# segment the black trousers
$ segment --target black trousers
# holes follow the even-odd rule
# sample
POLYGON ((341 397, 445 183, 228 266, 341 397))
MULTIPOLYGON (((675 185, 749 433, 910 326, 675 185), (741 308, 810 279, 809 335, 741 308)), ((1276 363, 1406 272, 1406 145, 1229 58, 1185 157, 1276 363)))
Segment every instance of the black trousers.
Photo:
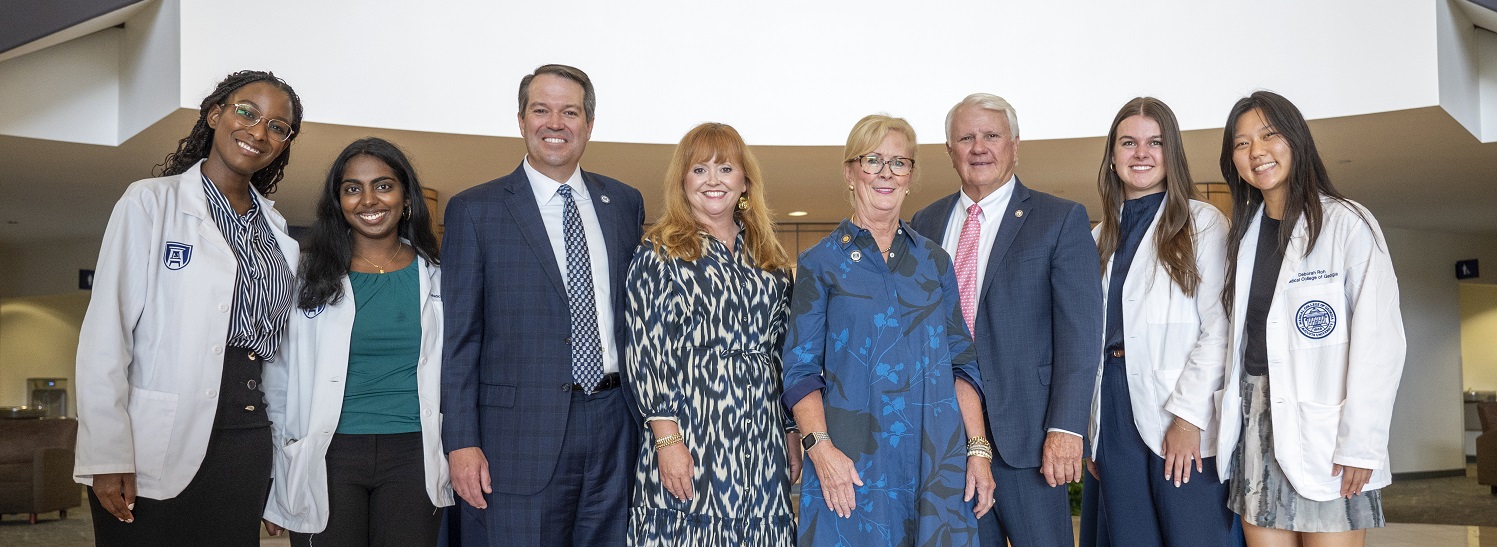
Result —
POLYGON ((291 544, 298 547, 315 546, 436 546, 442 514, 432 503, 426 489, 421 432, 393 434, 334 434, 327 453, 329 518, 327 528, 316 534, 291 533, 291 544))
MULTIPOLYGON (((261 376, 261 361, 244 349, 231 347, 226 352, 218 407, 204 460, 188 486, 176 497, 164 500, 136 497, 132 523, 123 523, 103 509, 92 488, 88 491, 97 546, 258 546, 260 521, 269 491, 273 455, 271 433, 258 383, 261 376)), ((151 442, 137 438, 135 442, 151 442)))

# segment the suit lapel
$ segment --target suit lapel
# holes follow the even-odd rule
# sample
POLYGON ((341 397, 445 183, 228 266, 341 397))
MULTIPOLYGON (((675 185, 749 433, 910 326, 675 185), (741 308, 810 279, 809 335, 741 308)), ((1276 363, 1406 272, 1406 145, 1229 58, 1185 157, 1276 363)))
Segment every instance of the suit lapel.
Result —
MULTIPOLYGON (((566 295, 566 288, 543 221, 527 176, 522 165, 510 177, 510 183, 505 186, 504 200, 517 229, 522 233, 527 242, 540 260, 542 269, 554 284, 560 294, 566 295)), ((503 248, 497 252, 507 252, 503 248)))
POLYGON ((984 300, 996 276, 998 266, 1006 256, 1009 249, 1026 220, 1026 204, 1031 192, 1015 177, 1014 182, 1015 186, 1006 211, 1000 223, 986 267, 983 283, 978 296, 979 301, 984 300))

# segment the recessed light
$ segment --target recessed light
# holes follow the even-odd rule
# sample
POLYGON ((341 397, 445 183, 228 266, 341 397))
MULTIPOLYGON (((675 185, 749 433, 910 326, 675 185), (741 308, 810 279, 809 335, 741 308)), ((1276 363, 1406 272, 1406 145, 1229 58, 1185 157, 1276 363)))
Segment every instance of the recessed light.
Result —
POLYGON ((801 217, 806 216, 809 214, 805 211, 792 211, 785 214, 791 217, 801 217))

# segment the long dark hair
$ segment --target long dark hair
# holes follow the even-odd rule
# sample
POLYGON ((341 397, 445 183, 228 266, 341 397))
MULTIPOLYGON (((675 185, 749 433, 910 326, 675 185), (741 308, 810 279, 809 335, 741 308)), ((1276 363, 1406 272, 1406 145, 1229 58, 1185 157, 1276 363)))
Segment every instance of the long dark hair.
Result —
MULTIPOLYGON (((1291 151, 1289 175, 1285 182, 1288 191, 1278 236, 1279 249, 1287 249, 1288 242, 1301 214, 1305 218, 1308 238, 1305 255, 1313 250, 1323 225, 1323 211, 1320 197, 1324 196, 1343 202, 1347 201, 1331 182, 1305 119, 1296 106, 1284 97, 1269 91, 1258 91, 1237 101, 1230 112, 1224 128, 1220 161, 1221 172, 1230 190, 1232 202, 1232 222, 1228 238, 1227 269, 1222 300, 1228 311, 1233 307, 1237 257, 1244 236, 1252 221, 1252 216, 1263 202, 1263 193, 1245 181, 1238 174, 1233 158, 1236 127, 1239 119, 1255 110, 1260 111, 1267 125, 1283 139, 1291 151)), ((1350 207, 1361 217, 1359 207, 1350 207)))
POLYGON ((307 246, 299 266, 300 287, 298 297, 298 307, 308 310, 327 304, 335 304, 343 298, 342 278, 348 274, 352 251, 351 227, 343 216, 339 192, 347 163, 357 156, 370 156, 383 162, 393 170, 400 182, 410 213, 401 217, 397 229, 399 236, 410 243, 418 255, 433 264, 439 264, 439 250, 437 240, 431 228, 431 216, 414 169, 403 152, 391 142, 375 137, 368 137, 349 144, 333 162, 329 169, 307 246))
POLYGON ((292 133, 280 155, 268 165, 251 176, 250 182, 261 195, 268 195, 275 192, 277 184, 284 177, 284 169, 290 159, 291 143, 300 133, 303 111, 299 97, 289 84, 267 71, 244 70, 230 74, 202 101, 198 120, 187 137, 180 140, 175 151, 167 155, 162 164, 156 166, 162 176, 181 174, 210 154, 213 138, 213 129, 208 126, 207 117, 212 108, 223 105, 233 92, 247 85, 258 82, 266 82, 285 92, 289 97, 293 107, 292 133))
POLYGON ((1160 100, 1150 97, 1138 97, 1125 104, 1115 116, 1105 143, 1104 153, 1098 177, 1098 187, 1103 203, 1103 216, 1098 244, 1101 267, 1106 268, 1109 258, 1116 250, 1121 240, 1119 211, 1124 200, 1123 182, 1116 172, 1114 152, 1120 124, 1134 114, 1154 120, 1160 126, 1165 165, 1165 197, 1159 223, 1154 236, 1157 259, 1171 279, 1187 295, 1194 295, 1201 278, 1195 261, 1193 224, 1190 209, 1190 200, 1196 196, 1194 184, 1190 175, 1177 120, 1171 109, 1160 100))

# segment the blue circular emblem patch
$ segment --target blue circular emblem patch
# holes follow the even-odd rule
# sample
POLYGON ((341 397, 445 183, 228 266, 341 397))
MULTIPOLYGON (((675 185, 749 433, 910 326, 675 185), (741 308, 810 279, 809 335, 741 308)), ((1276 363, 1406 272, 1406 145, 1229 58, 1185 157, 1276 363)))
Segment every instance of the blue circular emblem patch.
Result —
POLYGON ((1317 300, 1312 300, 1303 304, 1296 313, 1295 323, 1300 333, 1305 336, 1312 339, 1322 339, 1335 330, 1337 319, 1334 309, 1327 303, 1317 300))
POLYGON ((303 310, 303 314, 308 318, 314 318, 325 310, 326 305, 324 304, 308 310, 303 310))

